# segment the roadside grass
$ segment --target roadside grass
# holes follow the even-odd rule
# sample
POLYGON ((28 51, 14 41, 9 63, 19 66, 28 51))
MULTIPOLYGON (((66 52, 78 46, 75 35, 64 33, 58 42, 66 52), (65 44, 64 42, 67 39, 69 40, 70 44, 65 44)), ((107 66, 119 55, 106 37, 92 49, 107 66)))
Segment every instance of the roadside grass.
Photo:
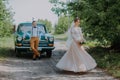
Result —
MULTIPOLYGON (((88 50, 87 48, 88 53, 92 56, 93 56, 93 57, 96 61, 98 65, 99 68, 101 68, 111 75, 117 78, 120 78, 120 52, 115 53, 117 52, 113 51, 111 51, 111 50, 107 48, 101 47, 97 44, 100 44, 96 41, 87 41, 85 45, 86 46, 90 47, 89 48, 88 50)), ((66 40, 67 38, 66 34, 62 34, 58 35, 55 34, 55 38, 61 40, 66 40)))
POLYGON ((5 59, 7 57, 12 57, 14 54, 14 40, 13 36, 9 37, 6 37, 0 38, 0 60, 5 59))
POLYGON ((53 34, 55 38, 55 39, 60 40, 67 40, 67 35, 65 34, 53 34))
POLYGON ((120 53, 111 52, 111 51, 106 48, 100 47, 93 47, 88 50, 88 51, 95 59, 97 63, 99 68, 101 68, 107 72, 108 73, 117 78, 120 78, 120 54, 119 56, 120 53))

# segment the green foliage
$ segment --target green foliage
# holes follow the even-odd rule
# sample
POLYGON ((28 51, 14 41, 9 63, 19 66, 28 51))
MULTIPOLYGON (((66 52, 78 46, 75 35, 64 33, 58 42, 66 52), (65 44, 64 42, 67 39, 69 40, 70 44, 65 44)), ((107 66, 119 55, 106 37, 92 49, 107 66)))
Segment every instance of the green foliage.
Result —
POLYGON ((0 0, 0 37, 9 36, 11 35, 12 31, 12 21, 13 21, 12 17, 13 15, 11 11, 7 8, 6 7, 7 1, 6 0, 2 1, 4 0, 0 0))
POLYGON ((46 19, 44 20, 40 19, 37 21, 46 25, 44 26, 46 26, 48 31, 51 32, 52 28, 52 23, 46 19))
POLYGON ((56 14, 59 16, 63 15, 62 14, 63 12, 65 16, 67 13, 66 9, 67 9, 66 3, 62 1, 58 0, 50 0, 48 1, 54 5, 54 8, 53 6, 51 10, 56 14))
POLYGON ((2 57, 3 59, 7 57, 14 57, 15 56, 14 52, 15 54, 14 49, 14 36, 9 36, 11 37, 6 37, 0 38, 0 61, 2 57))
POLYGON ((118 5, 120 8, 120 2, 118 0, 112 1, 114 0, 102 0, 104 1, 100 0, 81 0, 81 2, 80 0, 78 4, 78 2, 71 3, 67 6, 71 6, 68 8, 71 9, 73 11, 72 14, 73 16, 77 16, 82 17, 80 18, 84 20, 84 22, 85 26, 84 24, 85 33, 90 34, 90 37, 94 38, 92 39, 97 39, 102 43, 105 45, 105 44, 109 44, 110 43, 114 40, 115 36, 118 37, 120 36, 118 35, 120 31, 120 29, 116 28, 120 25, 119 21, 120 19, 119 15, 120 11, 118 8, 118 5))
POLYGON ((70 3, 69 6, 70 6, 69 9, 73 10, 73 11, 72 15, 75 16, 77 15, 78 16, 84 20, 84 22, 85 26, 84 24, 85 33, 90 34, 90 38, 91 37, 94 39, 98 39, 100 42, 105 43, 106 40, 108 44, 110 42, 114 39, 114 37, 115 35, 119 33, 115 31, 118 31, 118 29, 115 29, 119 26, 119 22, 120 18, 119 16, 118 18, 120 11, 117 7, 118 6, 120 6, 120 2, 117 0, 116 1, 110 0, 102 0, 104 1, 98 0, 81 0, 81 2, 80 0, 78 4, 78 2, 73 2, 76 4, 70 3))
POLYGON ((55 27, 55 33, 58 34, 62 34, 64 33, 68 30, 69 26, 70 22, 71 24, 72 18, 69 18, 65 16, 60 16, 58 20, 58 22, 56 26, 55 27), (68 21, 68 19, 69 19, 69 20, 68 21))
MULTIPOLYGON (((83 26, 83 29, 85 33, 87 36, 88 37, 92 38, 93 40, 96 39, 100 42, 101 42, 101 44, 106 46, 107 45, 112 45, 114 49, 115 47, 120 50, 120 42, 119 44, 120 36, 120 8, 119 10, 120 5, 120 1, 118 0, 75 0, 73 1, 65 4, 63 4, 67 6, 63 12, 64 14, 66 11, 70 12, 68 13, 74 17, 78 16, 79 17, 80 17, 82 21, 81 25, 83 26), (89 36, 87 35, 88 33, 89 35, 89 36)), ((56 12, 56 10, 53 11, 56 12)), ((56 9, 58 8, 57 6, 56 9)), ((59 8, 60 10, 60 7, 59 8)))
POLYGON ((117 77, 119 77, 120 79, 120 75, 117 74, 120 74, 120 57, 119 53, 116 53, 111 51, 110 52, 108 48, 98 47, 92 47, 94 48, 90 48, 88 51, 95 59, 98 65, 98 67, 105 69, 114 76, 117 77))

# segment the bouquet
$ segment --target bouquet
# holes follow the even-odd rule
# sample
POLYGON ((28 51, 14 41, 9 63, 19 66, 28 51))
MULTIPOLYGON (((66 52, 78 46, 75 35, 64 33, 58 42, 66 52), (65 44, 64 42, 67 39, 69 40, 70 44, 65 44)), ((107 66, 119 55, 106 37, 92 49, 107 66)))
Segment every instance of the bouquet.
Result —
POLYGON ((85 44, 85 42, 80 42, 80 44, 85 44))
POLYGON ((80 44, 85 44, 86 42, 86 40, 84 38, 81 42, 80 40, 80 44))

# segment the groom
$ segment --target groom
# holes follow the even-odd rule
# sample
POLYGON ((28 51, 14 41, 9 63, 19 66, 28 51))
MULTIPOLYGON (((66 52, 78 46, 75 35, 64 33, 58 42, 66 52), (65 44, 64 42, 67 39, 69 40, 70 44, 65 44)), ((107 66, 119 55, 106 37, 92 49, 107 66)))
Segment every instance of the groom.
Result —
POLYGON ((36 60, 38 57, 40 59, 41 58, 40 54, 38 50, 39 40, 39 35, 38 37, 39 33, 38 35, 38 30, 36 21, 33 21, 32 24, 32 31, 31 35, 30 46, 34 54, 33 55, 33 60, 36 60))

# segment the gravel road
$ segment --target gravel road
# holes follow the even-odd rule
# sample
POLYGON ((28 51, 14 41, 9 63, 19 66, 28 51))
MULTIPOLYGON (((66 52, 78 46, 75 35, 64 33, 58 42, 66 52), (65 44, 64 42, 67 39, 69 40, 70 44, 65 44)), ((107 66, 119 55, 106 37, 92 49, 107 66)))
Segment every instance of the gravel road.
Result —
POLYGON ((62 56, 63 56, 67 49, 65 45, 65 43, 66 42, 57 40, 55 43, 55 47, 57 47, 53 50, 53 54, 51 58, 47 58, 43 55, 41 60, 39 60, 35 61, 31 60, 31 57, 27 57, 26 55, 19 58, 15 57, 8 58, 5 60, 0 62, 0 80, 118 80, 116 79, 115 79, 111 76, 105 73, 105 72, 98 68, 96 68, 85 74, 75 73, 67 71, 62 71, 56 68, 55 66, 56 64, 62 56))

